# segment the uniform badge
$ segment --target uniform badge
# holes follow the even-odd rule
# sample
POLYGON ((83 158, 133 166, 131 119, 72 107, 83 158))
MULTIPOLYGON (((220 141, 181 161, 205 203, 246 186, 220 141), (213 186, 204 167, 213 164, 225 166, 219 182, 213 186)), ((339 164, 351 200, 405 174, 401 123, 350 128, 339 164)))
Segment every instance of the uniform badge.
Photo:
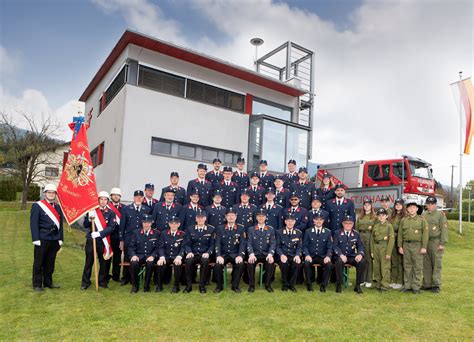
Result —
POLYGON ((433 225, 432 230, 436 230, 436 228, 438 227, 434 226, 433 225))
POLYGON ((368 229, 371 230, 372 228, 372 226, 369 226, 368 229))
POLYGON ((418 234, 418 230, 415 230, 414 233, 417 234, 418 234))
POLYGON ((384 240, 388 240, 388 236, 384 236, 384 240))
POLYGON ((177 243, 173 244, 176 246, 174 247, 178 247, 179 244, 177 243))

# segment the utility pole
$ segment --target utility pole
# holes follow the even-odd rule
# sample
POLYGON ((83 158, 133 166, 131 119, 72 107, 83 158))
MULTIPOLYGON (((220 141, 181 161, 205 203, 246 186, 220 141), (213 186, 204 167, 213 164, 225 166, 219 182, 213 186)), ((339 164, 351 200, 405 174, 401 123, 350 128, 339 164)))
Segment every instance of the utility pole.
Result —
POLYGON ((454 206, 454 202, 453 185, 453 178, 455 165, 451 165, 452 172, 451 173, 451 180, 450 197, 450 208, 453 208, 454 206))

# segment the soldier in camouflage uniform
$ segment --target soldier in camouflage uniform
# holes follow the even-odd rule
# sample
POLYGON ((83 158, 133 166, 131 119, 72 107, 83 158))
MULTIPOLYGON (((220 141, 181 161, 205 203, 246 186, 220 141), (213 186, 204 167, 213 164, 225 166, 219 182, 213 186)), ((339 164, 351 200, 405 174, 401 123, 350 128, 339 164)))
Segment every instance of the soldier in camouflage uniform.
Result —
POLYGON ((442 262, 442 258, 446 244, 448 240, 448 233, 447 220, 444 212, 436 210, 437 200, 435 196, 429 196, 426 201, 427 209, 429 209, 422 214, 428 224, 429 238, 427 252, 424 256, 423 265, 423 289, 428 290, 432 290, 433 293, 440 293, 442 262))
POLYGON ((400 223, 398 233, 398 244, 399 252, 403 255, 404 277, 404 285, 403 292, 412 292, 419 295, 422 283, 423 271, 423 256, 426 252, 429 235, 427 222, 423 217, 417 214, 418 208, 416 202, 409 202, 407 206, 408 215, 401 220, 400 223))

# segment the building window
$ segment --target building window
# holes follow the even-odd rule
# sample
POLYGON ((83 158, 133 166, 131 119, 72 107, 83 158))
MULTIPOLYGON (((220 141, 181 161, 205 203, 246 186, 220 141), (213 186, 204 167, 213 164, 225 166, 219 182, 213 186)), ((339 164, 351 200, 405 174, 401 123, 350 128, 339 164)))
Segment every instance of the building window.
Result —
POLYGON ((185 82, 185 78, 181 77, 158 70, 147 67, 140 65, 139 70, 138 85, 158 91, 182 97, 184 97, 185 82))
POLYGON ((186 97, 197 101, 221 107, 229 109, 240 112, 244 112, 244 104, 245 96, 240 94, 216 87, 196 81, 188 79, 186 89, 186 97))
POLYGON ((54 167, 45 167, 45 177, 58 177, 59 175, 59 169, 54 167))
POLYGON ((102 95, 99 100, 99 116, 107 106, 112 100, 122 87, 127 81, 127 75, 128 65, 125 65, 118 74, 107 89, 102 95))
POLYGON ((101 143, 101 144, 94 149, 92 150, 90 154, 92 163, 94 168, 102 164, 103 163, 104 151, 104 142, 101 143))
POLYGON ((225 165, 232 165, 236 164, 238 158, 241 157, 241 153, 227 150, 221 150, 214 148, 192 144, 153 137, 152 136, 151 154, 158 155, 168 156, 177 158, 194 160, 207 163, 211 163, 216 158, 220 158, 225 165))
POLYGON ((257 115, 265 115, 277 118, 283 120, 287 121, 291 121, 292 117, 292 108, 278 104, 265 100, 261 99, 253 98, 252 109, 252 114, 257 115))

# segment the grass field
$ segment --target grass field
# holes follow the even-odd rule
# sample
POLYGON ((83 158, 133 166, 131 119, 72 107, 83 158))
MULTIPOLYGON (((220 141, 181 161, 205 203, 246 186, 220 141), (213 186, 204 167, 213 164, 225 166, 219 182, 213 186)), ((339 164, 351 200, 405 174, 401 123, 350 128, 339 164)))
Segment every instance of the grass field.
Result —
MULTIPOLYGON (((228 290, 220 294, 209 293, 202 295, 195 291, 189 294, 171 294, 169 286, 161 294, 140 292, 136 295, 130 295, 128 286, 122 287, 111 281, 110 288, 97 293, 92 289, 80 291, 81 276, 84 259, 82 247, 84 240, 83 234, 77 231, 65 231, 65 244, 57 259, 54 281, 62 285, 61 289, 35 293, 31 290, 31 277, 33 250, 28 224, 29 212, 14 211, 2 205, 5 210, 0 210, 0 290, 0 340, 234 340, 335 340, 340 341, 369 340, 474 340, 474 305, 473 296, 474 224, 464 223, 466 234, 462 237, 455 233, 456 222, 450 222, 449 243, 444 260, 442 294, 423 293, 418 296, 391 291, 383 294, 367 289, 359 297, 349 288, 341 294, 336 294, 332 284, 327 293, 309 293, 300 285, 297 293, 281 292, 278 274, 274 294, 269 294, 259 288, 253 295, 246 292, 236 294, 228 290)), ((354 282, 354 270, 350 280, 354 282)))

